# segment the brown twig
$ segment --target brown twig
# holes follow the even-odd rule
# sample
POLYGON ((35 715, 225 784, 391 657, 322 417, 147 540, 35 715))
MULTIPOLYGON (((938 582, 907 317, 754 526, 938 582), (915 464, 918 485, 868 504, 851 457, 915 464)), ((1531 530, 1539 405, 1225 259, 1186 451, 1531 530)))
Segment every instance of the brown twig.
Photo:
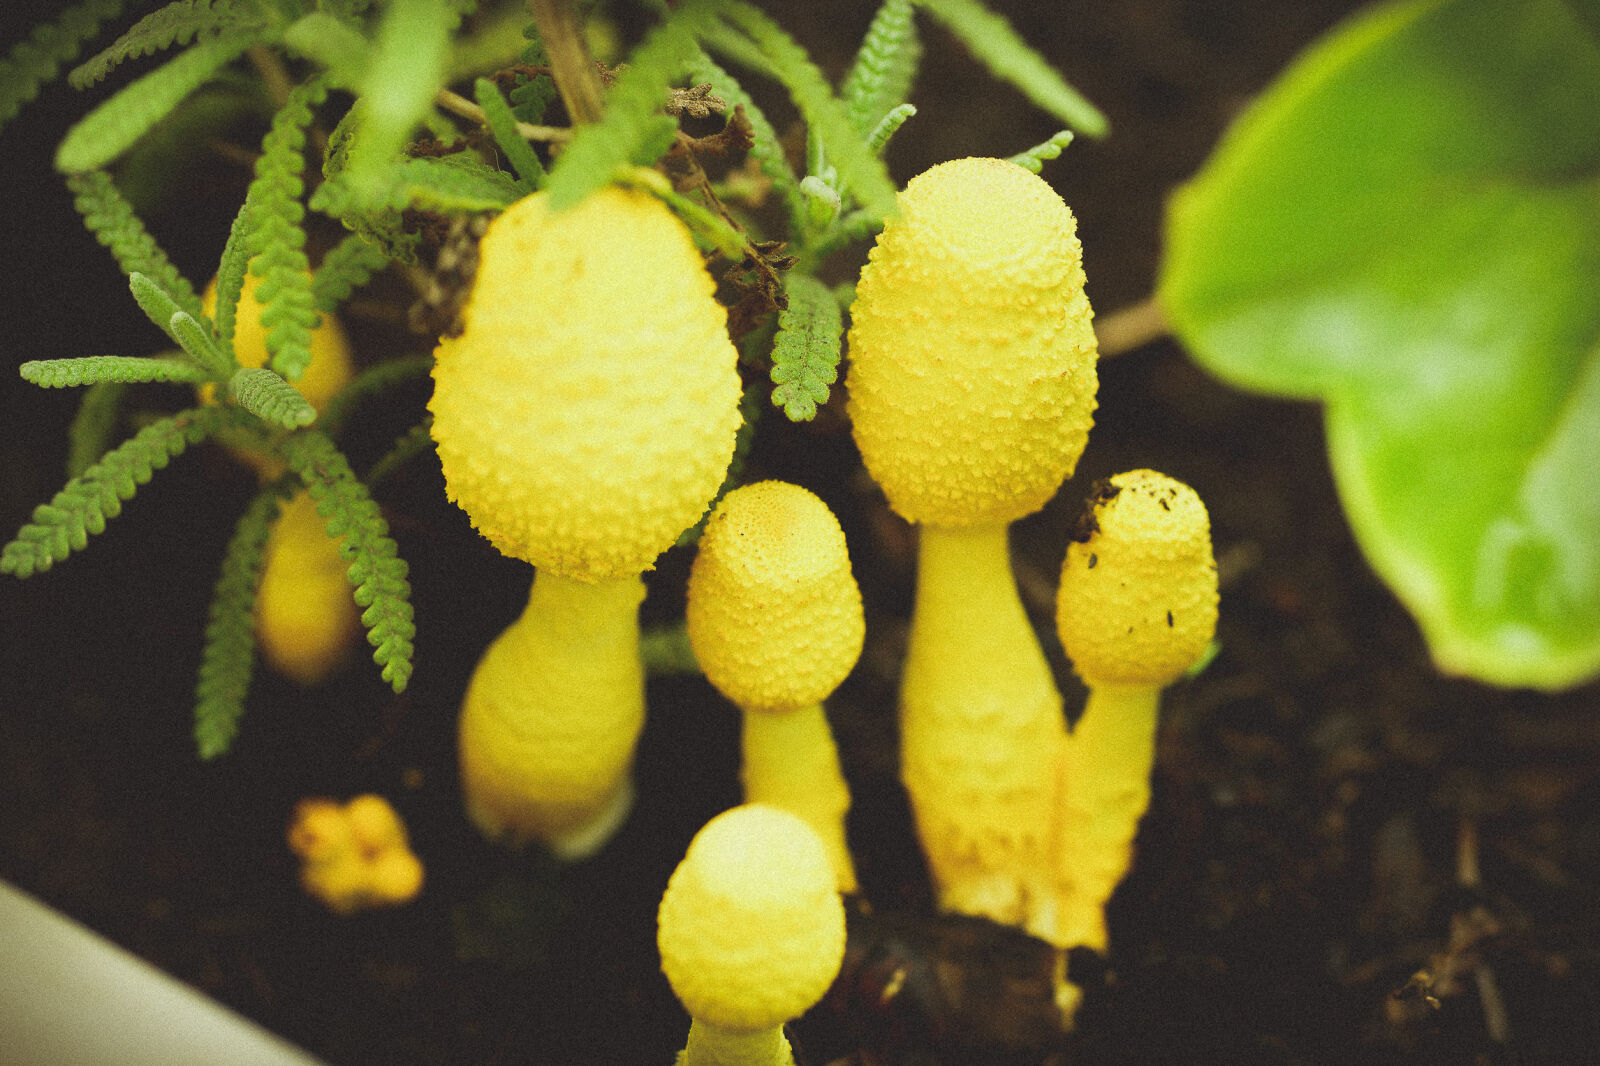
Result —
POLYGON ((553 78, 574 125, 599 121, 603 108, 602 80, 588 49, 581 19, 570 0, 528 0, 528 6, 551 64, 553 78))
POLYGON ((1170 331, 1157 299, 1152 295, 1139 302, 1104 316, 1097 321, 1095 328, 1099 343, 1100 358, 1108 358, 1129 352, 1164 336, 1170 331))

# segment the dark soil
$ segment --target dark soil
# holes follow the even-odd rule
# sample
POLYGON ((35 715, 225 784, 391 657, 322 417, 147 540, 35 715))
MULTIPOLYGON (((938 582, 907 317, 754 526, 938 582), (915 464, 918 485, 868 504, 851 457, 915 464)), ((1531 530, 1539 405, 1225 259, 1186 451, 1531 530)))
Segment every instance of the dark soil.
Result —
MULTIPOLYGON (((1089 996, 1071 1040, 1037 1026, 1043 955, 1026 937, 934 916, 895 772, 894 681, 910 600, 910 532, 868 487, 836 411, 801 429, 768 421, 749 474, 795 479, 821 493, 843 518, 869 609, 869 649, 831 708, 855 796, 850 832, 875 920, 858 928, 858 973, 797 1031, 803 1061, 818 1066, 867 1047, 883 1063, 1569 1064, 1596 1060, 1600 1036, 1600 686, 1552 698, 1438 677, 1412 621, 1367 568, 1340 515, 1315 408, 1252 398, 1207 379, 1168 341, 1104 362, 1099 419, 1077 478, 1015 533, 1020 581, 1043 633, 1068 528, 1093 478, 1149 465, 1190 482, 1208 503, 1224 582, 1219 656, 1201 676, 1167 694, 1152 808, 1140 834, 1137 866, 1111 905, 1112 958, 1073 958, 1089 996), (864 1009, 885 959, 909 967, 913 993, 890 1015, 864 1009), (965 978, 953 1003, 938 974, 965 978)), ((209 446, 173 462, 83 554, 28 582, 0 579, 0 874, 336 1065, 670 1062, 688 1024, 658 971, 652 922, 664 881, 698 825, 737 799, 735 713, 700 679, 653 679, 636 815, 601 857, 573 869, 487 847, 460 817, 452 748, 456 703, 478 651, 520 610, 529 572, 495 554, 444 499, 436 462, 414 460, 380 494, 413 576, 419 659, 410 689, 396 698, 361 661, 313 692, 259 675, 236 750, 209 764, 194 757, 188 716, 210 590, 232 522, 253 490, 252 474, 209 446), (392 912, 337 919, 301 894, 283 829, 297 799, 372 790, 388 795, 406 817, 429 878, 419 902, 392 912)), ((1141 300, 1153 284, 1165 194, 1196 168, 1231 116, 1294 52, 1354 5, 1158 0, 1114 4, 997 2, 1114 120, 1111 140, 1074 145, 1045 171, 1079 215, 1092 297, 1103 315, 1141 300)), ((58 86, 3 134, 5 206, 11 240, 0 326, 8 367, 29 358, 155 351, 161 338, 134 311, 116 267, 79 226, 47 156, 83 99, 58 86)), ((1015 153, 1055 129, 930 26, 919 108, 889 154, 898 179, 952 156, 1015 153)), ((7 535, 59 486, 73 398, 13 381, 0 389, 0 523, 7 535)), ((177 175, 150 225, 193 279, 208 277, 248 174, 220 158, 177 175)), ((871 7, 842 2, 772 6, 832 74, 841 71, 871 7)), ((362 414, 350 445, 360 469, 418 414, 420 391, 393 409, 362 414)), ((349 317, 367 359, 427 344, 358 308, 349 317)), ((671 553, 653 583, 646 621, 671 619, 688 560, 671 553)), ((172 409, 172 390, 138 391, 133 408, 172 409)), ((1082 692, 1057 656, 1069 708, 1082 692)))

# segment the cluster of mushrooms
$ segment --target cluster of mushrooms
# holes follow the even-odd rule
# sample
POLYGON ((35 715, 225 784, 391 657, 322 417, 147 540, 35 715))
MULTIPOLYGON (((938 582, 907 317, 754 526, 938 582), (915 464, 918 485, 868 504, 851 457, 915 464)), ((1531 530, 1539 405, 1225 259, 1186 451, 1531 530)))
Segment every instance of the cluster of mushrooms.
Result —
MULTIPOLYGON (((1097 351, 1072 213, 1045 181, 1003 159, 962 159, 936 166, 907 185, 860 278, 849 337, 848 411, 864 462, 897 513, 919 526, 918 584, 900 701, 903 779, 942 907, 1024 929, 1059 948, 1107 949, 1103 905, 1128 866, 1135 828, 1148 800, 1158 693, 1197 661, 1213 636, 1218 600, 1206 509, 1188 486, 1144 469, 1102 484, 1065 559, 1058 598, 1058 634, 1091 697, 1071 733, 1045 657, 1020 603, 1008 556, 1008 524, 1042 507, 1074 469, 1093 421, 1097 351)), ((513 204, 488 227, 461 334, 438 345, 430 413, 449 494, 497 549, 536 567, 527 610, 482 655, 460 710, 460 764, 469 817, 490 838, 540 843, 568 859, 594 854, 624 821, 632 803, 631 762, 645 714, 638 620, 645 572, 709 507, 728 469, 740 420, 737 358, 708 274, 686 228, 654 197, 611 187, 558 214, 540 193, 513 204)), ((744 805, 716 817, 697 834, 660 904, 659 943, 664 970, 694 1021, 682 1063, 792 1063, 781 1027, 820 999, 839 969, 845 941, 841 895, 857 889, 843 818, 850 801, 822 704, 854 666, 863 642, 863 612, 841 527, 821 499, 798 485, 763 481, 728 492, 709 518, 688 583, 687 633, 706 676, 743 714, 744 805)), ((1077 993, 1061 974, 1060 1006, 1069 1025, 1077 993)))

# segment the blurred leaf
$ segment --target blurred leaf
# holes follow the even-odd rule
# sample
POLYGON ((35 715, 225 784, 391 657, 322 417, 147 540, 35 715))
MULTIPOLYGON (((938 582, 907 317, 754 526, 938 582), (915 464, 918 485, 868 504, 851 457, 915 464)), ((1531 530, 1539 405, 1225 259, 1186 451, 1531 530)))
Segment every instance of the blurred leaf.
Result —
POLYGON ((1600 227, 1600 54, 1593 1, 1426 0, 1376 8, 1339 28, 1301 57, 1232 129, 1202 173, 1171 203, 1160 297, 1179 336, 1206 367, 1243 388, 1325 402, 1332 465, 1349 519, 1371 563, 1417 617, 1441 669, 1500 684, 1557 689, 1600 673, 1600 227))

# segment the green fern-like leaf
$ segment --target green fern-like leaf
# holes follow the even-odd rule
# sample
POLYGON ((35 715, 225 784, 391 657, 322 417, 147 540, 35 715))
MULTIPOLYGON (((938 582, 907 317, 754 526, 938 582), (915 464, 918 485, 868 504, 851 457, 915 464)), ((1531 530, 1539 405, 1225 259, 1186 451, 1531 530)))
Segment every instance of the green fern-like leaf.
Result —
POLYGON ((397 438, 386 453, 373 463, 362 479, 370 489, 391 475, 413 457, 426 453, 435 447, 431 433, 432 415, 426 417, 397 438))
POLYGON ((329 538, 343 538, 339 551, 351 564, 347 575, 355 588, 354 599, 365 610, 361 618, 368 631, 368 641, 375 648, 373 660, 382 666, 382 675, 397 693, 404 689, 412 671, 414 627, 406 564, 397 556, 397 547, 379 510, 343 455, 326 435, 313 430, 294 434, 284 443, 283 457, 305 483, 325 521, 329 538))
POLYGON ((728 101, 730 106, 742 108, 752 130, 752 145, 749 152, 782 201, 792 232, 799 232, 805 213, 805 203, 799 188, 799 179, 790 165, 785 152, 771 123, 738 81, 701 49, 697 49, 688 66, 688 77, 696 84, 710 84, 712 93, 728 101))
POLYGON ((45 570, 86 546, 89 535, 103 532, 107 520, 119 514, 122 506, 153 473, 189 447, 217 430, 226 418, 220 408, 202 406, 160 420, 144 428, 72 480, 47 503, 36 507, 31 520, 0 553, 0 571, 24 578, 45 570))
POLYGON ((357 196, 374 195, 414 128, 429 111, 435 94, 443 86, 449 57, 451 34, 460 18, 459 13, 438 0, 390 0, 377 31, 375 46, 360 87, 360 96, 354 109, 360 129, 350 144, 346 175, 357 196))
POLYGON ((237 735, 255 665, 254 605, 264 563, 266 543, 289 487, 280 483, 268 486, 256 496, 241 517, 227 546, 211 603, 197 685, 194 715, 194 736, 201 759, 210 759, 227 753, 237 735))
MULTIPOLYGON (((546 110, 558 95, 558 90, 552 78, 544 73, 520 81, 508 95, 515 117, 521 121, 536 124, 543 122, 546 110)), ((521 54, 521 62, 531 67, 549 67, 550 61, 534 25, 530 24, 522 31, 528 42, 521 54)))
POLYGON ((662 131, 661 112, 671 84, 688 67, 696 52, 693 30, 707 23, 715 0, 688 0, 666 21, 656 26, 630 56, 628 64, 609 91, 601 121, 580 128, 551 171, 548 188, 552 209, 559 210, 572 206, 591 192, 611 182, 620 169, 642 156, 641 147, 662 131))
POLYGON ((388 257, 379 245, 359 234, 351 233, 324 256, 313 279, 312 288, 315 308, 320 312, 330 312, 349 298, 354 289, 367 283, 373 275, 386 267, 389 261, 388 257))
POLYGON ((4 127, 25 105, 36 97, 41 87, 55 78, 62 65, 76 58, 83 43, 94 36, 104 22, 120 14, 124 0, 85 0, 66 9, 55 22, 36 26, 27 39, 16 45, 0 63, 0 128, 4 127))
POLYGON ((915 0, 937 20, 946 26, 994 76, 1015 86, 1036 105, 1054 116, 1071 128, 1087 136, 1101 138, 1109 132, 1109 122, 1099 110, 1065 80, 1039 53, 1023 40, 1004 17, 990 10, 977 0, 915 0))
POLYGON ((881 155, 888 142, 903 124, 917 113, 917 109, 908 102, 897 106, 888 111, 870 133, 867 140, 868 150, 875 155, 881 155))
POLYGON ((504 97, 492 81, 480 77, 474 84, 475 98, 485 114, 486 125, 515 171, 530 190, 540 188, 547 179, 545 169, 526 139, 518 132, 514 113, 504 97))
POLYGON ((176 0, 145 16, 107 48, 70 72, 68 80, 73 87, 83 89, 101 80, 116 66, 126 60, 152 54, 175 44, 186 45, 199 34, 263 28, 269 23, 253 5, 226 0, 176 0))
POLYGON ((255 177, 245 197, 251 225, 248 249, 253 256, 249 270, 263 280, 255 294, 262 307, 260 322, 268 331, 266 342, 272 368, 289 381, 298 380, 311 360, 310 339, 317 322, 308 260, 304 252, 305 234, 301 225, 306 207, 302 204, 305 132, 312 119, 312 109, 326 97, 326 86, 314 78, 291 91, 283 107, 275 115, 255 165, 255 177))
POLYGON ((320 186, 309 201, 312 208, 342 219, 372 217, 373 211, 394 214, 411 207, 445 213, 468 213, 500 210, 527 193, 507 174, 487 166, 469 152, 444 157, 401 159, 390 164, 385 174, 360 191, 344 173, 320 186))
POLYGON ((22 377, 33 384, 49 388, 72 387, 104 383, 175 382, 197 383, 208 379, 205 371, 190 362, 174 359, 109 356, 92 356, 79 358, 57 359, 24 362, 19 369, 22 377))
POLYGON ((885 0, 874 16, 840 92, 853 126, 862 137, 868 135, 891 110, 906 101, 919 64, 921 48, 914 21, 912 0, 885 0))
POLYGON ((117 158, 142 135, 174 109, 185 97, 259 40, 260 33, 241 30, 200 41, 164 65, 139 78, 97 107, 72 127, 56 152, 55 167, 64 173, 80 173, 97 169, 117 158))
POLYGON ((279 375, 267 368, 242 368, 235 372, 230 383, 230 392, 241 406, 266 422, 286 428, 296 428, 308 425, 316 419, 316 411, 301 393, 279 375))
POLYGON ((251 206, 248 201, 241 206, 232 223, 217 270, 213 315, 213 325, 216 338, 230 360, 236 360, 233 344, 238 308, 248 267, 251 224, 251 206))
POLYGON ((204 370, 211 376, 219 379, 228 377, 234 370, 235 362, 222 348, 208 327, 187 313, 180 311, 173 315, 169 323, 169 333, 196 362, 204 370))
MULTIPOLYGON (((82 216, 86 227, 110 251, 125 275, 143 274, 168 295, 178 308, 198 317, 202 315, 201 302, 189 281, 176 269, 139 220, 132 207, 120 193, 109 175, 101 170, 68 176, 66 184, 74 196, 74 206, 82 216)), ((165 328, 163 318, 158 324, 165 328)))
POLYGON ((361 402, 399 384, 425 377, 431 372, 434 360, 431 354, 402 357, 385 361, 362 371, 330 400, 320 415, 320 427, 332 437, 338 434, 351 410, 361 402))
POLYGON ((1009 157, 1008 161, 1023 167, 1036 175, 1041 172, 1044 162, 1059 157, 1064 149, 1074 140, 1074 134, 1068 130, 1063 130, 1054 135, 1046 141, 1034 146, 1019 154, 1009 157))
POLYGON ((828 287, 813 276, 791 273, 785 278, 784 289, 789 305, 779 314, 779 325, 772 352, 772 404, 783 408, 790 421, 808 421, 815 417, 817 407, 829 398, 831 385, 836 381, 843 327, 840 309, 828 287))
POLYGON ((77 411, 69 427, 66 474, 69 479, 81 476, 102 455, 108 450, 119 423, 119 407, 127 386, 121 383, 103 382, 89 387, 84 391, 77 411))
MULTIPOLYGON (((726 0, 721 11, 729 25, 760 51, 771 74, 783 84, 806 122, 809 130, 825 147, 827 161, 836 169, 839 186, 850 191, 860 205, 886 218, 895 210, 895 188, 882 161, 867 149, 865 138, 856 131, 843 105, 833 94, 825 78, 806 53, 792 38, 763 12, 743 0, 726 0)), ((726 34, 711 37, 712 47, 722 47, 726 34)))

